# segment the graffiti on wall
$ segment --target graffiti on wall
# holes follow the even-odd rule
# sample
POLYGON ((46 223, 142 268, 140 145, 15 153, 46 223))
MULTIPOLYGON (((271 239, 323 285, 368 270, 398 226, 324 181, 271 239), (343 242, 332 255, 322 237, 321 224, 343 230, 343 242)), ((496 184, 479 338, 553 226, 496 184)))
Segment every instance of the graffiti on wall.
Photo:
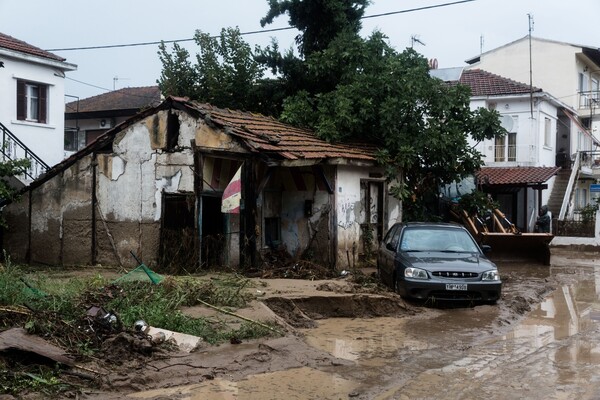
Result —
POLYGON ((340 217, 338 221, 338 226, 344 229, 348 229, 352 227, 356 223, 355 212, 354 214, 355 207, 355 203, 349 202, 345 202, 340 205, 340 214, 339 212, 340 217))

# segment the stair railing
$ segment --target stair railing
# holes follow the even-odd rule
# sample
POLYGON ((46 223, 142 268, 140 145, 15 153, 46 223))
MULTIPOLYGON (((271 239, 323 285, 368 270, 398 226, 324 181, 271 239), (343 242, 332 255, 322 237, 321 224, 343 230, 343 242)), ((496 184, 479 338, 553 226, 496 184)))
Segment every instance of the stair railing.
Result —
POLYGON ((563 201, 558 218, 560 220, 564 220, 567 214, 572 215, 573 211, 573 200, 575 192, 574 187, 580 170, 581 162, 580 152, 577 152, 571 171, 568 183, 564 196, 563 201))
POLYGON ((49 170, 51 168, 21 141, 7 128, 0 122, 0 131, 2 135, 2 143, 0 149, 2 157, 2 161, 14 161, 20 159, 26 159, 30 161, 29 167, 23 170, 23 175, 25 175, 26 179, 34 180, 41 175, 49 170))

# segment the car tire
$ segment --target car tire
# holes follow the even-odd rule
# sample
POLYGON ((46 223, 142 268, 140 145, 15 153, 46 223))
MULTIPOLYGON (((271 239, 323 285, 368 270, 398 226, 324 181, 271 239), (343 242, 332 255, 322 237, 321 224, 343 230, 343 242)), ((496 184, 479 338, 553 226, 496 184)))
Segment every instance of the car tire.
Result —
POLYGON ((403 297, 405 297, 400 294, 401 293, 399 289, 399 284, 400 280, 394 275, 392 285, 394 292, 403 297))

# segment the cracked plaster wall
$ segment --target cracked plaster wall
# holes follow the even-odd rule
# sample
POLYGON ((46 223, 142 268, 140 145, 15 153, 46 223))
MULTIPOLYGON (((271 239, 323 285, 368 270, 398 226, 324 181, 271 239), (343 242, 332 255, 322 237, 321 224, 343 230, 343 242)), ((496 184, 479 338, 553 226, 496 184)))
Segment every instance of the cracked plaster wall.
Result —
MULTIPOLYGON (((129 251, 137 252, 150 266, 158 256, 162 191, 173 192, 193 192, 193 153, 190 142, 195 136, 195 127, 184 126, 178 140, 180 145, 175 152, 164 152, 161 147, 166 146, 166 122, 168 111, 162 111, 131 126, 116 136, 113 145, 113 153, 97 155, 97 184, 96 191, 99 211, 96 216, 96 249, 98 262, 115 265, 117 260, 107 234, 107 227, 113 237, 120 259, 126 265, 138 264, 130 257, 129 251)), ((54 265, 85 265, 92 261, 92 191, 93 178, 92 155, 87 155, 65 170, 32 191, 31 220, 31 262, 54 265)), ((27 235, 29 223, 29 196, 27 192, 20 201, 8 205, 4 210, 10 225, 5 236, 4 245, 21 261, 25 261, 29 239, 27 235)))
MULTIPOLYGON (((361 231, 360 224, 364 222, 365 216, 361 199, 361 190, 360 183, 361 179, 370 179, 369 172, 381 172, 379 169, 349 166, 338 166, 337 170, 336 203, 337 238, 337 269, 349 268, 348 261, 348 256, 353 261, 353 247, 356 247, 356 257, 358 257, 358 251, 362 248, 361 239, 361 231)), ((385 197, 384 205, 387 215, 384 215, 384 234, 388 227, 395 222, 400 220, 401 216, 401 203, 396 199, 389 195, 385 197)))

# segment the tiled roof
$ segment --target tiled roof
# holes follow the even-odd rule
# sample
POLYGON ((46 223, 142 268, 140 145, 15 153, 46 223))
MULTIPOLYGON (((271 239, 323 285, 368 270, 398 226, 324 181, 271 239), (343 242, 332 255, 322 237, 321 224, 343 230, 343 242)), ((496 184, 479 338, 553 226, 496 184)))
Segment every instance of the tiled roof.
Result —
POLYGON ((65 61, 66 59, 54 54, 34 46, 5 34, 0 33, 0 48, 4 48, 15 51, 50 59, 58 61, 65 61))
POLYGON ((282 123, 273 118, 247 112, 220 109, 207 104, 202 104, 188 101, 184 99, 177 98, 176 100, 182 102, 185 106, 198 112, 213 124, 223 128, 226 132, 242 141, 251 151, 273 155, 289 160, 308 159, 329 159, 342 158, 372 162, 375 161, 376 148, 372 145, 353 143, 335 144, 319 139, 314 132, 282 123))
MULTIPOLYGON (((527 84, 519 82, 479 69, 473 69, 471 70, 464 70, 459 81, 461 84, 469 86, 473 96, 515 95, 530 93, 530 88, 527 84)), ((533 86, 533 92, 540 92, 543 90, 533 86)))
POLYGON ((545 182, 558 173, 561 167, 484 167, 475 175, 479 184, 488 185, 513 185, 536 184, 540 184, 545 182))
POLYGON ((99 95, 67 103, 65 107, 65 112, 69 113, 80 112, 89 112, 113 110, 135 109, 138 110, 147 107, 154 107, 161 103, 161 94, 158 86, 149 86, 147 87, 139 87, 125 88, 99 95))

